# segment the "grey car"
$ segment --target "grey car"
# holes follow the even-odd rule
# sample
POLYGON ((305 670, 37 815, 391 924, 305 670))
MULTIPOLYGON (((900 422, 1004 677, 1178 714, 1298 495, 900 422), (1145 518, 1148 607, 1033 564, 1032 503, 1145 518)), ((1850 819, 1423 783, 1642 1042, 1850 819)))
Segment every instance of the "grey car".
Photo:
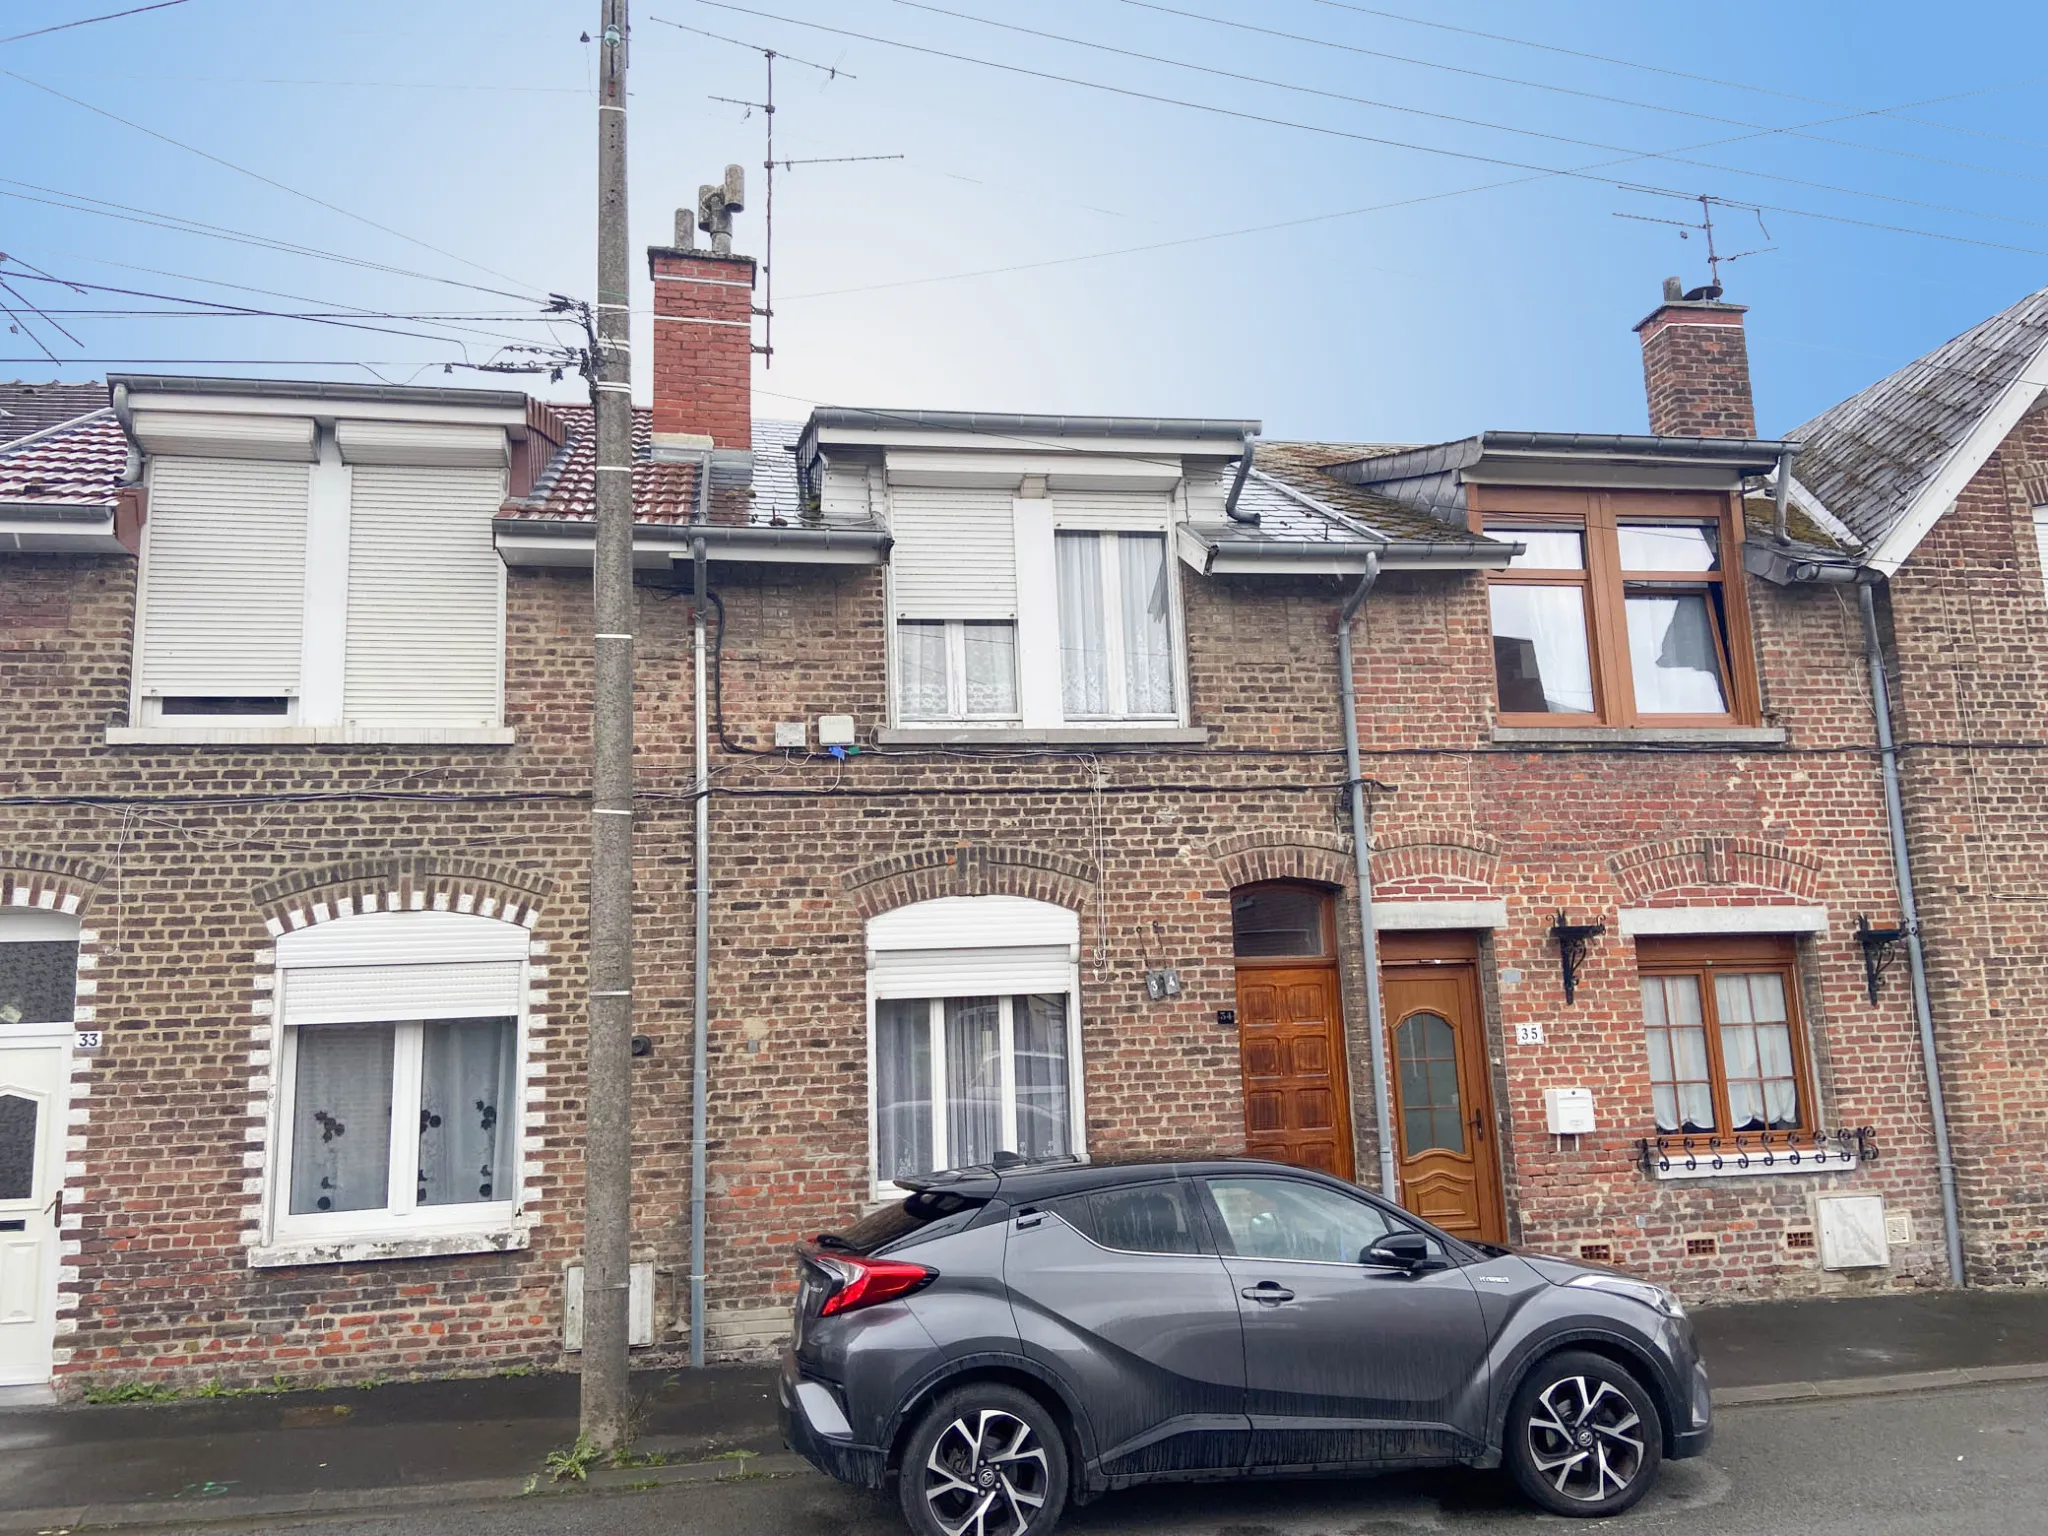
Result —
POLYGON ((1664 1459, 1700 1455, 1711 1441, 1708 1383, 1685 1311, 1666 1290, 1608 1269, 1460 1241, 1344 1181, 1289 1166, 1238 1158, 1171 1161, 1021 1164, 954 1170, 903 1181, 911 1196, 801 1246, 793 1344, 784 1357, 778 1396, 786 1441, 830 1475, 877 1490, 895 1480, 905 1518, 919 1536, 1049 1536, 1068 1502, 1151 1481, 1347 1474, 1426 1466, 1508 1467, 1529 1499, 1559 1515, 1612 1516, 1644 1496, 1664 1459))

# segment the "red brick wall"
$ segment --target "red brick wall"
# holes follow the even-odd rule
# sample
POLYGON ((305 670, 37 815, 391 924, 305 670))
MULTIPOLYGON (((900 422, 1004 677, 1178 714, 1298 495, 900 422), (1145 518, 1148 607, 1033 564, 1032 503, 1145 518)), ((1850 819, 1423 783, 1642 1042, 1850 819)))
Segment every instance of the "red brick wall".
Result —
MULTIPOLYGON (((514 571, 508 586, 508 748, 106 748, 100 731, 126 713, 130 563, 13 556, 0 563, 10 681, 0 700, 15 781, 59 801, 0 804, 0 855, 75 860, 105 871, 83 915, 98 937, 102 1052, 93 1059, 68 1380, 351 1379, 557 1359, 561 1266, 576 1254, 587 755, 587 577, 514 571), (543 1145, 526 1164, 531 1248, 512 1254, 271 1270, 246 1265, 252 1048, 268 915, 357 879, 437 891, 467 881, 531 900, 548 975, 543 1145), (280 796, 368 792, 418 797, 301 801, 280 796)), ((1903 985, 1868 1006, 1850 923, 1894 911, 1854 615, 1835 593, 1753 588, 1767 713, 1791 733, 1787 750, 1497 752, 1490 742, 1490 646, 1480 577, 1394 575, 1370 599, 1358 629, 1360 710, 1385 875, 1394 894, 1488 895, 1508 904, 1482 977, 1497 1028, 1545 1022, 1545 1046, 1496 1043, 1517 1230, 1540 1247, 1607 1241, 1619 1260, 1699 1295, 1894 1285, 1932 1275, 1939 1237, 1922 1091, 1903 985), (1659 1186, 1634 1167, 1650 1101, 1630 943, 1596 941, 1577 1004, 1563 1007, 1547 928, 1556 909, 1613 924, 1617 906, 1798 897, 1828 905, 1834 925, 1807 948, 1805 971, 1827 1124, 1875 1126, 1886 1156, 1853 1179, 1914 1213, 1920 1240, 1891 1272, 1835 1278, 1782 1246, 1785 1228, 1808 1225, 1812 1177, 1659 1186), (1603 1130, 1572 1147, 1543 1133, 1542 1088, 1593 1087, 1603 1130), (1684 1236, 1718 1237, 1718 1258, 1685 1259, 1684 1236)), ((881 906, 937 891, 1016 891, 1073 904, 1080 911, 1087 1122, 1094 1151, 1242 1145, 1237 1040, 1214 1016, 1234 1004, 1229 886, 1276 875, 1349 883, 1332 641, 1337 585, 1188 580, 1189 677, 1206 749, 990 756, 868 750, 848 762, 715 751, 709 1314, 715 1352, 757 1350, 779 1329, 789 1292, 788 1243, 859 1210, 867 1189, 863 919, 881 906), (1146 1001, 1146 962, 1180 967, 1181 999, 1146 1001)), ((636 1067, 636 1253, 657 1263, 662 1352, 679 1348, 689 1156, 691 659, 686 599, 645 587, 640 596, 637 1026, 656 1046, 636 1067)), ((725 728, 740 746, 765 747, 776 720, 851 712, 866 731, 886 714, 878 572, 723 569, 725 728)), ((1360 1171, 1376 1162, 1354 908, 1346 892, 1338 915, 1360 1171)))
POLYGON ((2042 849, 2048 822, 2048 730, 2048 610, 2033 523, 2033 509, 2048 504, 2048 418, 2037 412, 2019 425, 1888 585, 1902 773, 1932 997, 1966 1219, 1967 1261, 1974 1282, 2039 1284, 2048 1277, 2048 872, 2042 849))
POLYGON ((746 449, 751 445, 752 292, 756 265, 751 257, 718 257, 705 252, 657 250, 649 252, 654 292, 652 430, 657 434, 687 434, 712 437, 714 447, 746 449))
POLYGON ((1651 433, 1656 435, 1747 438, 1757 435, 1741 307, 1690 304, 1660 308, 1640 329, 1651 433))

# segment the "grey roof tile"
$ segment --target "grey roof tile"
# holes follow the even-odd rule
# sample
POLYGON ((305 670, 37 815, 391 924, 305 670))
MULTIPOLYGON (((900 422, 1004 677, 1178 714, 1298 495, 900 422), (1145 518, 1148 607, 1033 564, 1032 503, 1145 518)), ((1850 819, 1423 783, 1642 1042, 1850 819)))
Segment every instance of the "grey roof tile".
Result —
POLYGON ((96 382, 82 383, 9 381, 0 383, 0 445, 88 415, 109 405, 107 385, 96 382))

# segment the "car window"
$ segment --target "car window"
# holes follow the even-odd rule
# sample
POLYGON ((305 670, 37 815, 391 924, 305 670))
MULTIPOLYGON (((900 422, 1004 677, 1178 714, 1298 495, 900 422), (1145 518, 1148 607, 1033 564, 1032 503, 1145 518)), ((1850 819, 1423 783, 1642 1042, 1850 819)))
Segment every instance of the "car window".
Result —
POLYGON ((1321 1186, 1290 1179, 1230 1176, 1206 1181, 1230 1244, 1240 1257, 1357 1263, 1361 1253, 1395 1226, 1376 1206, 1321 1186))
POLYGON ((1058 1202, 1058 1213, 1100 1246, 1129 1252, 1171 1254, 1198 1254, 1204 1251, 1190 1203, 1182 1186, 1171 1181, 1076 1194, 1058 1202))

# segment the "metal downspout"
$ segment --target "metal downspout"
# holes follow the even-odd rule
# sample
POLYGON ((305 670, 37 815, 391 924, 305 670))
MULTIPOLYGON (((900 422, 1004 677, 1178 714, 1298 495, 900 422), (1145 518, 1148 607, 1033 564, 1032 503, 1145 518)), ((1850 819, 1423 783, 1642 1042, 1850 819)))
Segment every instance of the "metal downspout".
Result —
POLYGON ((1955 1167, 1940 1073, 1909 852, 1891 717, 1891 704, 1871 585, 1862 585, 1859 596, 1881 761, 1887 814, 1925 1076, 1936 1144, 1948 1260, 1952 1283, 1959 1288, 1967 1285, 1955 1167))
POLYGON ((1787 505, 1791 481, 1791 467, 1795 452, 1789 449, 1780 455, 1772 488, 1773 498, 1774 540, 1780 547, 1789 544, 1787 505))
POLYGON ((694 888, 693 1045, 691 1101, 691 1156, 689 1313, 691 1367, 705 1364, 704 1294, 706 1265, 704 1261, 706 1190, 707 1079, 710 850, 709 844, 707 678, 705 607, 708 584, 708 547, 701 534, 693 540, 694 574, 694 846, 695 872, 694 888))
POLYGON ((1225 514, 1231 521, 1256 524, 1259 520, 1256 515, 1239 512, 1239 501, 1253 462, 1257 434, 1248 432, 1244 435, 1237 468, 1225 502, 1225 514))
POLYGON ((1367 568, 1359 584, 1341 610, 1338 627, 1340 705, 1357 884, 1357 906, 1364 971, 1367 1023, 1371 1044, 1372 1084, 1382 1192, 1391 1200, 1399 1199, 1398 1169, 1391 1115, 1388 1066, 1369 859, 1368 832, 1356 715, 1351 625, 1377 579, 1380 569, 1378 552, 1367 552, 1367 568))

